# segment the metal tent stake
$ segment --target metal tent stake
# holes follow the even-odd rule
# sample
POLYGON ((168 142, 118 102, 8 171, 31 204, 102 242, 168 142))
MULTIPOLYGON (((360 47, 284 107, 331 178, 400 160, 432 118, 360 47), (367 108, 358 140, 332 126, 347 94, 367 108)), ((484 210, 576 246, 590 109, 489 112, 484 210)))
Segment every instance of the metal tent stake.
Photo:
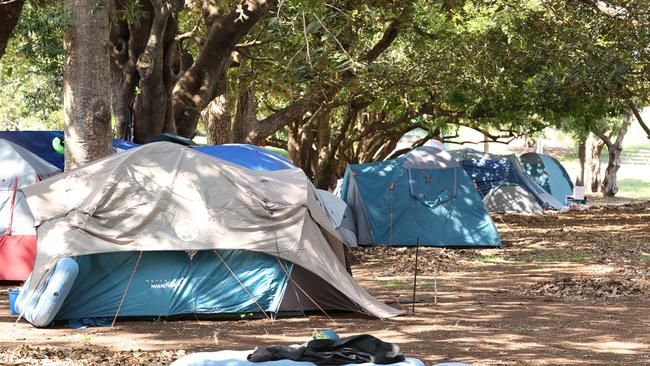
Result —
POLYGON ((417 237, 416 241, 416 245, 415 268, 414 275, 413 288, 413 292, 412 313, 415 314, 415 307, 416 293, 417 279, 418 267, 419 247, 419 237, 417 237))

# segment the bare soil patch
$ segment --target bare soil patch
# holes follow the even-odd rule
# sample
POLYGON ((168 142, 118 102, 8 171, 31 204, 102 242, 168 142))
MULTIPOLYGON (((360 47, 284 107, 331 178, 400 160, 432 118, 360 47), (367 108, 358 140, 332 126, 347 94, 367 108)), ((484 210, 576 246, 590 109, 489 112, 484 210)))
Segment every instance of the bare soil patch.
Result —
MULTIPOLYGON (((540 216, 504 215, 494 217, 505 245, 503 249, 453 250, 421 248, 415 313, 388 320, 377 320, 353 314, 313 314, 307 317, 282 318, 275 321, 259 320, 214 321, 202 320, 168 321, 122 320, 113 328, 69 329, 61 325, 39 330, 9 315, 5 286, 0 292, 0 364, 166 364, 186 353, 227 349, 251 349, 259 345, 295 343, 306 341, 315 329, 331 328, 343 335, 369 333, 400 345, 407 355, 421 358, 429 363, 453 360, 481 365, 650 365, 650 299, 647 282, 650 271, 650 203, 634 201, 617 205, 594 206, 590 210, 540 216)), ((411 308, 413 268, 415 249, 375 248, 355 250, 354 277, 373 294, 396 307, 411 308)))

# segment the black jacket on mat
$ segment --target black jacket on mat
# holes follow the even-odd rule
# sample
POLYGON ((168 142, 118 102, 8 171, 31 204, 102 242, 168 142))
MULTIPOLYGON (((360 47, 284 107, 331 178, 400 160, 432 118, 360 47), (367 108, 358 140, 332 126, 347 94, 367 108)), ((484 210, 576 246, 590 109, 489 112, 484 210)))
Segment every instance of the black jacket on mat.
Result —
POLYGON ((314 363, 321 366, 365 363, 388 364, 404 361, 405 357, 397 345, 385 342, 371 335, 357 335, 334 340, 328 339, 318 339, 309 341, 305 346, 293 347, 276 345, 258 348, 246 358, 252 362, 258 362, 287 359, 297 361, 305 361, 314 363))

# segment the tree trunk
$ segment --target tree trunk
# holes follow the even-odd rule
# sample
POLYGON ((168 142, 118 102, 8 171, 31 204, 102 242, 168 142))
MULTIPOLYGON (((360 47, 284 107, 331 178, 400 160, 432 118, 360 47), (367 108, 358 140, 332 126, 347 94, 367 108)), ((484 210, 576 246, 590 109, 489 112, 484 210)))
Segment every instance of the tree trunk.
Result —
POLYGON ((630 111, 625 115, 617 136, 616 141, 612 143, 610 139, 603 139, 608 147, 609 159, 601 187, 604 196, 613 197, 618 192, 617 177, 617 173, 620 167, 620 156, 623 149, 622 145, 624 138, 631 123, 633 113, 630 111))
POLYGON ((24 4, 24 0, 13 0, 6 2, 0 2, 0 58, 5 54, 6 47, 15 27, 17 24, 24 4))
POLYGON ((65 170, 74 168, 104 157, 111 153, 110 97, 105 93, 110 87, 110 60, 108 51, 109 39, 109 22, 108 9, 104 7, 97 7, 93 0, 64 0, 64 8, 71 17, 71 24, 65 31, 64 39, 65 53, 64 85, 65 159, 65 170))
POLYGON ((211 145, 218 145, 232 142, 232 125, 230 111, 230 103, 227 91, 227 81, 224 79, 219 88, 219 94, 208 105, 201 113, 205 125, 208 144, 211 145))
POLYGON ((578 186, 584 187, 585 178, 586 156, 586 145, 585 138, 580 138, 578 148, 579 165, 579 169, 576 178, 575 185, 578 186))
POLYGON ((601 182, 600 176, 601 166, 601 161, 600 156, 605 145, 605 144, 602 140, 592 133, 591 132, 587 142, 589 153, 587 158, 588 164, 588 169, 591 191, 595 193, 599 190, 601 182))
POLYGON ((168 27, 175 28, 176 21, 171 14, 182 4, 175 2, 169 2, 162 0, 152 0, 154 18, 147 44, 143 52, 137 57, 136 68, 140 78, 139 83, 139 91, 136 95, 133 110, 136 120, 134 127, 134 141, 138 143, 144 143, 146 138, 165 132, 176 132, 171 114, 171 102, 170 98, 171 86, 165 86, 166 74, 169 65, 165 65, 165 47, 169 51, 173 46, 169 45, 176 33, 175 29, 167 31, 168 27))
POLYGON ((139 3, 139 11, 145 14, 130 22, 119 20, 116 15, 118 11, 128 11, 122 2, 114 0, 109 2, 111 18, 111 31, 110 35, 111 49, 112 99, 111 104, 116 126, 116 137, 128 141, 133 141, 134 122, 138 118, 134 114, 134 106, 136 91, 140 81, 140 76, 136 67, 136 61, 147 45, 153 17, 153 10, 149 1, 143 1, 139 3))
POLYGON ((251 72, 248 67, 247 63, 244 59, 240 65, 238 80, 238 93, 234 118, 232 129, 233 135, 233 142, 257 144, 260 141, 251 141, 247 138, 249 133, 257 125, 257 103, 254 89, 250 83, 251 72))
POLYGON ((274 6, 278 0, 243 0, 236 9, 227 14, 210 18, 207 38, 192 66, 186 70, 180 78, 173 92, 173 106, 174 120, 179 134, 189 138, 194 137, 197 122, 201 111, 217 96, 217 84, 226 77, 226 70, 230 63, 230 57, 234 47, 240 40, 257 22, 264 14, 268 6, 274 6))

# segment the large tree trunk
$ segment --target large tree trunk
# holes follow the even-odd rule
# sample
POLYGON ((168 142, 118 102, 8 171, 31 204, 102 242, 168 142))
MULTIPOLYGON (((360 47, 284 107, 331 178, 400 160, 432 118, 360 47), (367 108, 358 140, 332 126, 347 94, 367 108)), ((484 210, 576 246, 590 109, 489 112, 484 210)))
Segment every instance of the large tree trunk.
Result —
POLYGON ((110 35, 111 49, 112 99, 111 103, 116 125, 116 138, 132 141, 135 119, 133 107, 136 95, 136 88, 141 80, 136 67, 137 58, 143 52, 146 47, 153 17, 153 12, 150 1, 143 1, 139 3, 139 11, 148 16, 142 16, 130 22, 118 19, 116 15, 118 11, 127 11, 121 1, 113 0, 109 2, 111 18, 111 31, 110 35))
POLYGON ((110 98, 105 91, 110 89, 110 65, 108 49, 109 39, 109 19, 107 7, 97 7, 93 0, 64 0, 64 8, 71 17, 71 25, 66 29, 64 38, 65 54, 64 85, 65 169, 75 168, 111 154, 110 98))
POLYGON ((605 136, 600 136, 608 147, 609 159, 601 187, 602 192, 604 196, 613 197, 618 192, 617 177, 617 173, 620 167, 620 156, 623 149, 622 145, 624 138, 631 123, 633 114, 630 110, 625 116, 618 132, 618 136, 614 142, 605 136))
POLYGON ((4 55, 6 47, 15 27, 17 24, 24 4, 24 0, 12 0, 7 2, 0 2, 0 58, 4 55))
POLYGON ((169 63, 165 64, 165 54, 173 49, 174 36, 176 35, 176 19, 171 14, 183 4, 177 1, 152 0, 153 12, 154 16, 147 44, 144 50, 138 57, 136 67, 140 78, 139 83, 139 92, 135 98, 133 111, 137 121, 134 125, 134 141, 138 143, 144 143, 146 138, 164 132, 176 132, 171 113, 171 106, 170 93, 175 79, 166 74, 169 70, 169 63), (166 81, 172 85, 166 85, 166 81))
POLYGON ((603 141, 591 132, 587 141, 587 147, 589 151, 587 158, 588 162, 588 169, 591 191, 595 193, 599 190, 601 182, 600 174, 601 170, 601 161, 600 156, 605 145, 603 141))

